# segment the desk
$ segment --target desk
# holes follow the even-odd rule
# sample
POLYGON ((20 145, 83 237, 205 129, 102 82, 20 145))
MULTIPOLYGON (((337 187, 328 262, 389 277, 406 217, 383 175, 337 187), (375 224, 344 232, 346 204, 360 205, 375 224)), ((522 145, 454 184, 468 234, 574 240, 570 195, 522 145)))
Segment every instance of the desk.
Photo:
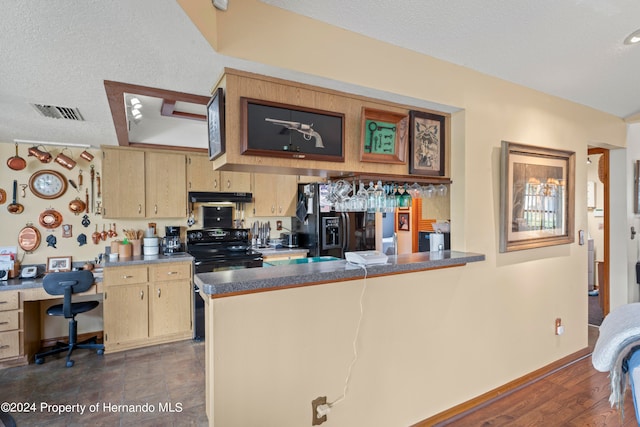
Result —
MULTIPOLYGON (((13 279, 0 286, 0 369, 9 367, 26 365, 36 352, 40 351, 41 331, 40 301, 57 299, 61 297, 49 295, 43 288, 42 279, 24 280, 13 279)), ((76 295, 96 295, 102 293, 102 281, 97 282, 86 292, 76 295)))

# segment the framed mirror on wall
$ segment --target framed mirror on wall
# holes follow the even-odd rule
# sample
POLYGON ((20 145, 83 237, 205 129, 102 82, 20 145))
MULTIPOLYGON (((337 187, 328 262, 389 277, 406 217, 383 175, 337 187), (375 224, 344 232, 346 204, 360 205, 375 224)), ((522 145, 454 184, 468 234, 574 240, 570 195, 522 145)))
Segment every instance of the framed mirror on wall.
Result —
POLYGON ((204 152, 208 151, 207 105, 211 97, 105 80, 104 84, 115 128, 118 145, 136 147, 177 149, 189 151, 204 152))

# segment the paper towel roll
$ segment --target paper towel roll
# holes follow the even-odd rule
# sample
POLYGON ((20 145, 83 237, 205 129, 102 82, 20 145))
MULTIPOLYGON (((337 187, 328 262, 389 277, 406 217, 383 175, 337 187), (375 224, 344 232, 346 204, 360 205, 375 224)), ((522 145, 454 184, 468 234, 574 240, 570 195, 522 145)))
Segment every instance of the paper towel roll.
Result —
POLYGON ((430 236, 430 251, 434 252, 438 251, 442 251, 444 248, 444 234, 440 233, 432 233, 430 236))

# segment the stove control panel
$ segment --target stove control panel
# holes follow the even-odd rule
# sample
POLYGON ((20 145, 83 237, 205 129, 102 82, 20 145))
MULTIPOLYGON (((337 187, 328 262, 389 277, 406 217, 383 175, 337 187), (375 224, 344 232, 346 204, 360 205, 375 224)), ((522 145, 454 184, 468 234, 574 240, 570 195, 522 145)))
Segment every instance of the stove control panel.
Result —
POLYGON ((212 228, 212 229, 191 230, 187 232, 187 243, 196 243, 217 242, 221 241, 226 242, 248 242, 249 234, 249 230, 247 229, 212 228))

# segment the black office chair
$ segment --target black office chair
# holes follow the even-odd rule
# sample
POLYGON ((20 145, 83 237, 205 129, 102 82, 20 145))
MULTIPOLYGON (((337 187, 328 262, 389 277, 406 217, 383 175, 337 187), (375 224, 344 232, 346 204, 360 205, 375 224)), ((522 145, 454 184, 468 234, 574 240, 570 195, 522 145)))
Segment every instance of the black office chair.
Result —
POLYGON ((70 358, 74 349, 96 349, 98 355, 104 354, 104 346, 101 344, 97 344, 97 337, 93 337, 79 343, 77 341, 77 321, 74 319, 77 314, 86 312, 95 308, 99 305, 99 301, 72 302, 71 294, 85 292, 92 286, 94 279, 92 272, 87 270, 79 270, 81 271, 47 273, 43 280, 44 288, 49 295, 64 295, 64 303, 52 306, 47 311, 47 315, 58 316, 63 316, 69 320, 69 343, 58 342, 54 349, 41 353, 35 354, 35 363, 40 364, 44 363, 44 357, 67 351, 66 364, 67 367, 72 367, 74 363, 70 358))

